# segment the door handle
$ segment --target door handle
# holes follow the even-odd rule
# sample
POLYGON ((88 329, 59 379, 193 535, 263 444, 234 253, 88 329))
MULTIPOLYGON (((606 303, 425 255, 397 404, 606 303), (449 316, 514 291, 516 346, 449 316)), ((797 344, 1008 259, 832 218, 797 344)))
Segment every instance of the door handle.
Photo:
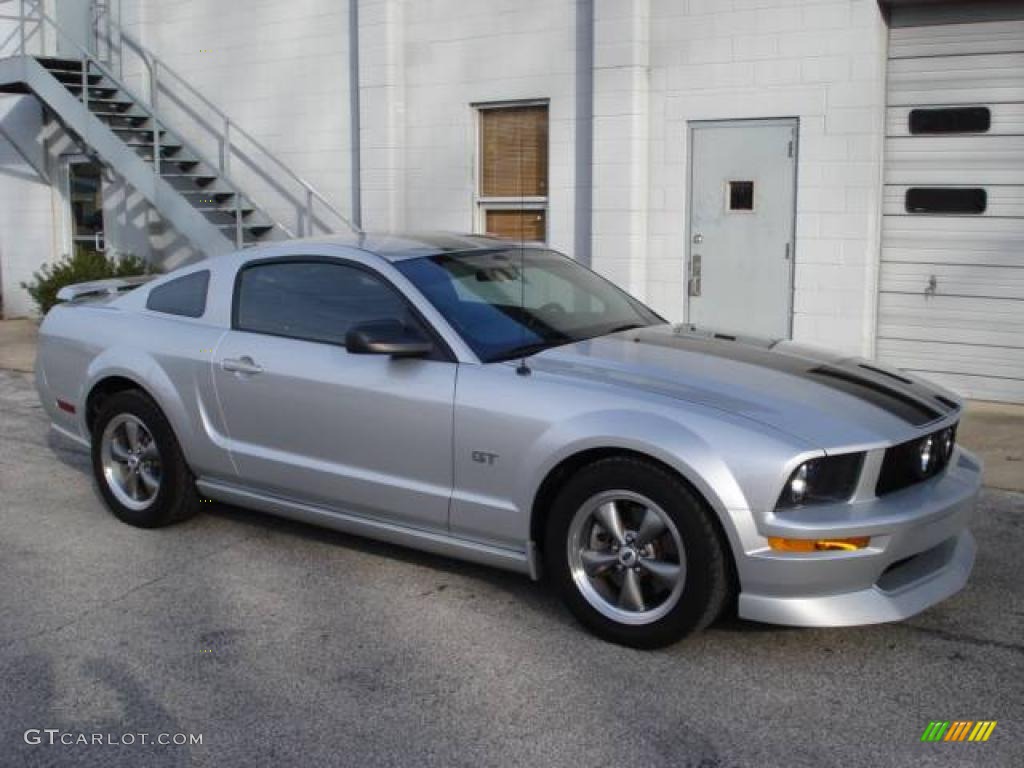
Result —
POLYGON ((692 297, 697 297, 701 296, 701 285, 702 259, 701 254, 692 254, 691 259, 691 263, 690 274, 688 284, 688 294, 692 297))
POLYGON ((237 359, 229 358, 222 360, 221 367, 224 371, 253 375, 263 372, 263 368, 257 364, 247 355, 237 359))

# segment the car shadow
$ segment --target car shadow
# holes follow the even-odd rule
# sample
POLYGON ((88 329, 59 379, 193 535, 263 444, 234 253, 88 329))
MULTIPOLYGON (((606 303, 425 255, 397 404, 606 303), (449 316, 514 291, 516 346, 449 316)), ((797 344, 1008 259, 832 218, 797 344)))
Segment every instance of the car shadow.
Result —
POLYGON ((88 450, 52 429, 47 431, 46 444, 56 459, 66 466, 86 475, 91 475, 91 458, 88 450))
POLYGON ((279 534, 346 548, 356 552, 425 568, 441 573, 482 582, 505 593, 511 598, 526 601, 546 615, 553 616, 562 614, 561 605, 550 593, 544 581, 535 582, 520 574, 356 535, 281 517, 272 514, 213 501, 203 505, 205 514, 272 534, 279 534))
MULTIPOLYGON (((521 575, 499 569, 342 532, 249 509, 214 501, 202 505, 204 514, 269 533, 280 534, 343 547, 362 553, 423 567, 441 573, 470 578, 487 584, 531 605, 547 616, 561 616, 564 621, 571 621, 543 582, 537 583, 521 575)), ((89 451, 51 429, 45 441, 56 459, 66 466, 89 478, 91 486, 95 492, 89 451)))

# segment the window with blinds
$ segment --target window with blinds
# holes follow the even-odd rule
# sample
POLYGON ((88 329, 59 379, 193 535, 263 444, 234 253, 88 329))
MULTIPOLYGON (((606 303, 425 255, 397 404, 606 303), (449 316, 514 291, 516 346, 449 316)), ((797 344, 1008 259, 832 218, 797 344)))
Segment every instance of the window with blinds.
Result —
POLYGON ((478 206, 478 226, 487 234, 519 240, 544 242, 547 238, 548 177, 548 106, 544 104, 520 104, 522 105, 479 106, 480 126, 478 206))

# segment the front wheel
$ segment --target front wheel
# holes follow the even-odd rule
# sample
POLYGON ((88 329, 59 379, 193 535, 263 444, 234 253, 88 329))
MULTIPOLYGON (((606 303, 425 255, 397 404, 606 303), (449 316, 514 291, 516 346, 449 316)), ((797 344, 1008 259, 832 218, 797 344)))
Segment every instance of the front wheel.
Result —
POLYGON ((155 528, 188 518, 198 510, 198 496, 192 475, 184 459, 172 429, 157 405, 141 391, 129 390, 114 395, 101 406, 93 431, 92 444, 92 463, 95 478, 101 494, 111 511, 123 522, 139 527, 155 528))
POLYGON ((655 464, 628 457, 615 457, 595 462, 576 473, 559 492, 549 517, 545 541, 546 567, 567 606, 584 625, 606 640, 638 648, 662 647, 710 624, 727 604, 729 580, 725 550, 708 506, 679 477, 655 464))

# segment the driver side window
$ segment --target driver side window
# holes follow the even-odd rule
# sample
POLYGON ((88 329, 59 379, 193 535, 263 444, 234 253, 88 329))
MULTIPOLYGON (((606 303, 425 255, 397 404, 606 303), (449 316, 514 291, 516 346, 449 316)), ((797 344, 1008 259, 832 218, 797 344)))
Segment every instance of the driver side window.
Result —
POLYGON ((423 329, 403 297, 387 282, 365 269, 330 261, 282 261, 253 264, 239 271, 232 326, 238 330, 344 346, 346 334, 353 326, 368 322, 397 322, 408 328, 423 329))

